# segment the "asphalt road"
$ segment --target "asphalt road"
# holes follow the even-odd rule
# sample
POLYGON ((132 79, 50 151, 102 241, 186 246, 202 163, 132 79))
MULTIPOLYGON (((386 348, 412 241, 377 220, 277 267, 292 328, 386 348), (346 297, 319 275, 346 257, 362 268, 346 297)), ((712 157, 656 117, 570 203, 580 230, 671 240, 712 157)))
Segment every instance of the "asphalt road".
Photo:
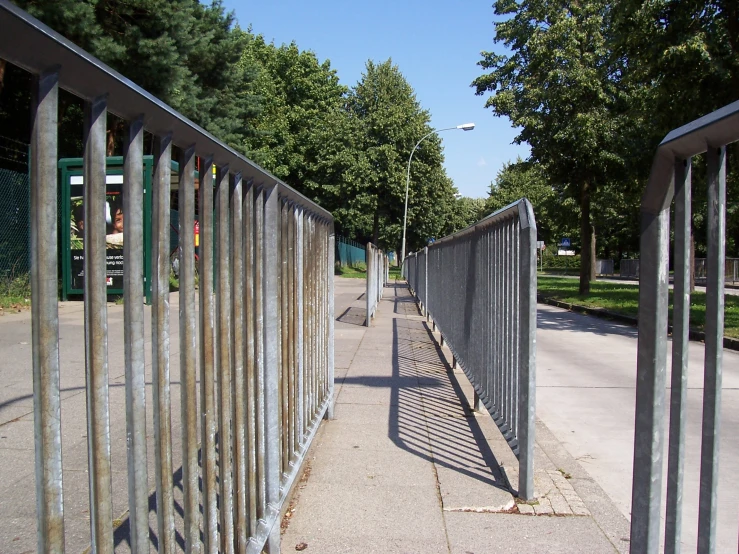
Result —
MULTIPOLYGON (((538 309, 537 364, 537 415, 607 493, 626 517, 630 518, 634 425, 637 340, 637 329, 539 304, 538 309)), ((725 349, 723 359, 723 379, 718 504, 719 508, 718 529, 718 552, 737 552, 737 522, 739 518, 739 481, 735 477, 739 470, 739 442, 735 439, 739 432, 739 353, 725 349)), ((704 345, 691 341, 689 360, 687 442, 682 542, 686 551, 695 551, 697 539, 697 513, 699 482, 704 345)), ((668 345, 668 372, 671 365, 671 341, 668 345)))

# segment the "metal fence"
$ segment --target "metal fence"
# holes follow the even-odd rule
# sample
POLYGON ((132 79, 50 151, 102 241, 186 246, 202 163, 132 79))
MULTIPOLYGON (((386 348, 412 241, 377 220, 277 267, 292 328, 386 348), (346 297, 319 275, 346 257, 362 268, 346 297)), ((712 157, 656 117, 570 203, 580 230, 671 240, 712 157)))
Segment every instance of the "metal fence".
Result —
MULTIPOLYGON (((739 259, 735 258, 726 258, 724 266, 724 278, 725 282, 730 282, 734 285, 739 279, 739 259)), ((707 259, 703 258, 694 258, 694 275, 695 281, 702 283, 706 281, 707 277, 707 259)))
POLYGON ((667 369, 668 276, 670 243, 670 206, 675 199, 673 332, 666 504, 665 552, 674 553, 680 550, 681 533, 687 409, 687 379, 690 302, 691 157, 705 153, 707 172, 707 230, 705 347, 700 476, 690 476, 700 483, 698 511, 698 552, 715 552, 716 544, 719 426, 721 398, 724 303, 726 209, 726 145, 739 140, 739 101, 668 133, 658 148, 641 208, 641 250, 636 407, 631 529, 631 552, 652 553, 660 549, 664 441, 665 427, 668 417, 665 404, 667 369))
POLYGON ((389 264, 387 255, 371 243, 368 243, 366 248, 367 256, 366 299, 366 308, 367 312, 366 325, 369 328, 372 318, 375 314, 383 295, 384 286, 387 281, 389 264))
POLYGON ((640 264, 640 259, 622 259, 620 262, 620 268, 619 275, 622 277, 626 277, 638 279, 639 278, 640 264))
POLYGON ((525 198, 489 216, 463 231, 437 241, 430 246, 405 258, 404 275, 415 295, 435 324, 475 389, 477 406, 482 402, 496 422, 519 460, 518 495, 526 500, 534 498, 533 461, 535 409, 536 259, 536 228, 532 206, 525 198))
POLYGON ((614 260, 610 259, 596 259, 596 275, 614 275, 614 260))
POLYGON ((130 542, 134 552, 149 550, 147 420, 153 411, 158 550, 171 553, 176 546, 172 433, 182 433, 182 502, 178 507, 184 527, 176 531, 186 551, 227 552, 279 552, 280 511, 322 416, 333 411, 333 221, 331 215, 6 0, 0 0, 0 57, 31 72, 33 79, 31 168, 32 324, 38 551, 63 552, 64 536, 59 330, 57 299, 57 114, 60 87, 84 99, 84 256, 85 340, 90 536, 93 553, 113 552, 114 542, 112 502, 110 425, 109 419, 105 220, 106 115, 109 111, 126 120, 124 183, 125 378, 130 542), (151 369, 153 404, 146 409, 143 286, 143 129, 154 134, 155 156, 153 215, 153 285, 151 369), (169 290, 170 162, 173 145, 179 146, 180 277, 178 345, 170 344, 169 290), (201 159, 199 291, 194 282, 195 157, 201 159), (171 429, 171 373, 178 370, 181 394, 181 429, 171 429))
POLYGON ((347 266, 354 267, 358 265, 364 265, 367 263, 366 256, 366 251, 365 247, 353 240, 337 235, 336 238, 336 263, 342 267, 347 266))

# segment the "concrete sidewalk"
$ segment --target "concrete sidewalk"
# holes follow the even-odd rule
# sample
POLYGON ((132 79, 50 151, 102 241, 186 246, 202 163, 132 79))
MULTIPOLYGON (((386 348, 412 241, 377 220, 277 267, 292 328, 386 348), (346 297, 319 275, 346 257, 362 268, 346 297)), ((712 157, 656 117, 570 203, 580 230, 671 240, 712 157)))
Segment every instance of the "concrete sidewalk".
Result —
MULTIPOLYGON (((36 534, 37 530, 34 464, 33 398, 31 341, 31 311, 0 316, 0 553, 28 554, 37 550, 36 534)), ((59 307, 60 341, 60 371, 65 532, 65 548, 67 552, 82 552, 89 546, 90 540, 85 373, 83 302, 60 302, 59 307)), ((117 553, 129 552, 127 516, 127 482, 124 345, 123 340, 123 305, 108 303, 108 341, 111 456, 115 549, 117 553)), ((182 503, 182 490, 180 414, 178 295, 174 292, 170 295, 171 377, 171 411, 175 497, 178 508, 182 503)), ((155 487, 151 377, 151 342, 150 307, 145 307, 145 320, 148 474, 150 491, 155 487)), ((155 498, 153 493, 150 497, 150 528, 155 541, 156 520, 155 498)), ((178 511, 175 520, 178 534, 182 528, 182 517, 178 511)))
POLYGON ((304 476, 283 522, 283 551, 302 550, 315 553, 398 552, 481 554, 491 552, 628 552, 629 523, 603 491, 568 453, 541 422, 537 422, 537 443, 535 455, 537 501, 530 504, 516 503, 517 461, 489 415, 471 412, 472 389, 461 370, 451 371, 449 350, 438 347, 438 333, 434 337, 403 282, 385 288, 385 297, 370 328, 363 327, 363 280, 336 279, 336 419, 324 424, 317 435, 304 476))

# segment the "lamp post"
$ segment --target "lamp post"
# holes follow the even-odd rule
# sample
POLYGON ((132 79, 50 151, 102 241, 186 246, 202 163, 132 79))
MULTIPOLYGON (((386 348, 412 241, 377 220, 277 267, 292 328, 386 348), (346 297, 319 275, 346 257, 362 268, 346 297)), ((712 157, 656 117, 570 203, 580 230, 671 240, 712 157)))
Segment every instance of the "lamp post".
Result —
POLYGON ((467 123, 453 127, 436 130, 438 129, 435 129, 423 136, 416 144, 412 150, 409 159, 407 171, 407 177, 405 193, 405 202, 403 228, 403 233, 401 257, 400 263, 402 264, 405 258, 406 244, 406 230, 407 218, 408 202, 409 188, 411 163, 413 155, 421 143, 427 138, 433 134, 449 130, 459 129, 465 131, 469 131, 474 129, 475 125, 474 123, 467 123))

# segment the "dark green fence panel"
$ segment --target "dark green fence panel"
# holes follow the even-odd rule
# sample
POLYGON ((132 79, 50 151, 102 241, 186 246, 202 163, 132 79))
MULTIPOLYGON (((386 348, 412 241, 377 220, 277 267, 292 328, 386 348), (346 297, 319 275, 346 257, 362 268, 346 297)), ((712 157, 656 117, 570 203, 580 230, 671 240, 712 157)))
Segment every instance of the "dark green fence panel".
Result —
POLYGON ((0 169, 0 278, 14 278, 30 272, 30 191, 28 174, 6 169, 0 169))
POLYGON ((366 265, 366 247, 353 240, 337 235, 336 238, 335 253, 336 263, 343 267, 346 266, 366 265))

